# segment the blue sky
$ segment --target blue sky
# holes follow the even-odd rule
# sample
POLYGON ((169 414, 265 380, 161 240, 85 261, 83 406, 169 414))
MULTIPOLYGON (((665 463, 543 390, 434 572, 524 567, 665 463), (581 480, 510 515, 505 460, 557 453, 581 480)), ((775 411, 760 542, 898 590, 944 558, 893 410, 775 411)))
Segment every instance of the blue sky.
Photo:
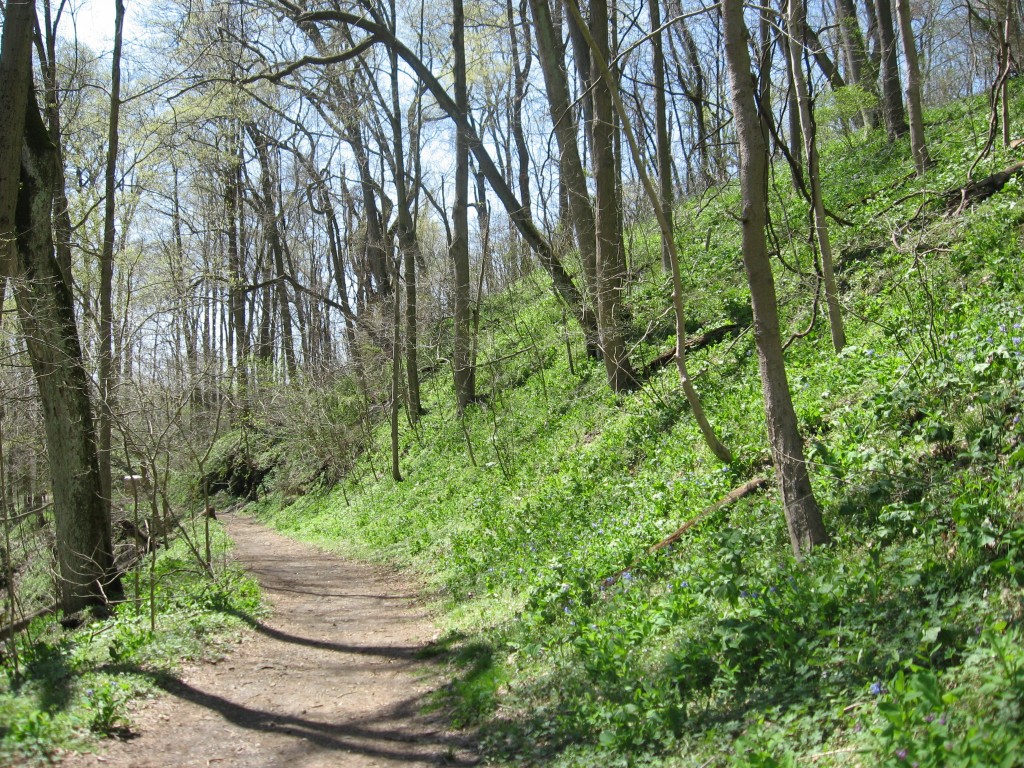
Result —
MULTIPOLYGON (((74 11, 73 16, 69 15, 62 19, 60 32, 69 37, 77 35, 78 39, 98 53, 109 52, 112 48, 114 17, 114 0, 69 0, 68 7, 65 12, 74 11)), ((148 0, 125 0, 126 13, 125 30, 126 43, 133 37, 132 31, 140 29, 137 18, 141 7, 147 4, 148 0)))

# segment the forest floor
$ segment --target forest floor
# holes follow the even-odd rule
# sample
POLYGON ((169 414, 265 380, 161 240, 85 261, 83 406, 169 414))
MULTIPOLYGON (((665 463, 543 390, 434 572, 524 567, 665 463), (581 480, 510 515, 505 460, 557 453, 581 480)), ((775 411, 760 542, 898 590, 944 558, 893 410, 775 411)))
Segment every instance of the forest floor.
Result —
POLYGON ((465 739, 447 727, 443 713, 424 714, 432 684, 431 669, 420 655, 437 632, 411 584, 380 568, 340 558, 276 534, 250 518, 233 513, 220 516, 236 547, 231 554, 259 580, 271 608, 266 620, 242 617, 252 628, 232 652, 218 662, 189 667, 159 683, 166 693, 142 703, 131 713, 131 729, 125 740, 107 740, 97 754, 68 755, 62 763, 66 768, 186 766, 288 766, 292 768, 446 765, 470 765, 475 761, 465 739))

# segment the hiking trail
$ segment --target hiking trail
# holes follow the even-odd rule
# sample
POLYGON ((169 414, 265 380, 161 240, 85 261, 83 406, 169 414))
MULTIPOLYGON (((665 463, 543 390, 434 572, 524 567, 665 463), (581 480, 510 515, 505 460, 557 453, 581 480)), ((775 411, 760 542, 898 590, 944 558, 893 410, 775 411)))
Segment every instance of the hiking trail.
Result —
POLYGON ((472 765, 475 761, 464 737, 450 730, 442 713, 422 714, 430 688, 427 663, 418 654, 437 633, 414 587, 384 569, 335 556, 277 534, 249 517, 231 512, 220 517, 235 546, 230 555, 258 579, 270 608, 266 620, 250 620, 251 627, 223 660, 188 665, 162 686, 165 692, 134 707, 130 715, 132 739, 105 741, 96 754, 67 755, 61 764, 67 768, 196 766, 226 768, 285 766, 289 768, 472 765))

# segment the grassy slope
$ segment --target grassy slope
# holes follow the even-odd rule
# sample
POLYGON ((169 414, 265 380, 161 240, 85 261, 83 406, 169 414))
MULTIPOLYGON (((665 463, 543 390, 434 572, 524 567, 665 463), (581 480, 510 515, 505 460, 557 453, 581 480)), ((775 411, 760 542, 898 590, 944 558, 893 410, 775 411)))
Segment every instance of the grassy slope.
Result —
MULTIPOLYGON (((851 347, 836 357, 823 319, 788 351, 789 372, 818 496, 836 543, 799 564, 792 560, 776 492, 749 497, 691 529, 667 555, 640 557, 646 547, 762 469, 768 454, 751 334, 698 354, 691 362, 709 414, 738 461, 723 467, 704 448, 669 368, 628 398, 608 395, 600 367, 579 358, 582 344, 538 279, 524 281, 485 307, 479 389, 489 400, 458 420, 448 379, 438 375, 426 383, 428 414, 417 428, 403 428, 402 484, 390 481, 383 452, 363 459, 344 485, 287 503, 273 496, 261 503, 261 515, 283 531, 358 555, 384 558, 416 568, 439 589, 449 631, 437 650, 451 654, 450 700, 461 722, 478 727, 490 760, 544 764, 784 765, 814 757, 816 764, 1013 764, 1021 739, 1024 651, 1021 647, 1024 427, 1020 422, 1024 365, 1019 181, 962 217, 949 217, 928 193, 962 183, 987 125, 983 105, 973 101, 930 113, 929 141, 938 165, 921 181, 911 178, 907 147, 887 148, 879 137, 834 139, 825 151, 826 202, 853 226, 833 226, 851 347), (571 374, 564 343, 568 333, 575 356, 571 374)), ((726 188, 699 209, 681 211, 679 224, 694 330, 744 315, 734 189, 726 188)), ((641 362, 671 343, 667 282, 657 272, 653 234, 634 229, 629 237, 639 277, 632 301, 641 362)), ((807 327, 811 298, 805 279, 780 267, 780 299, 789 332, 807 327)), ((777 231, 808 220, 780 168, 772 197, 777 231)), ((808 267, 810 257, 800 240, 780 243, 786 264, 808 267)), ((1010 162, 999 155, 981 166, 992 171, 1010 162)))

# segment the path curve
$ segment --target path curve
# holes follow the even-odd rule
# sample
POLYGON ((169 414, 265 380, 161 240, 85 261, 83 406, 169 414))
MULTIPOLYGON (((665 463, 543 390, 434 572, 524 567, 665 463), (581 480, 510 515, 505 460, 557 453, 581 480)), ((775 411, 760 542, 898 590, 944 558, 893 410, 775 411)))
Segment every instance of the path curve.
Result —
POLYGON ((69 756, 62 763, 67 768, 152 768, 196 766, 224 768, 283 766, 294 768, 455 765, 474 763, 463 738, 447 729, 442 716, 421 713, 429 687, 426 663, 416 657, 436 631, 412 587, 381 569, 331 555, 279 535, 246 516, 228 513, 220 517, 236 546, 232 556, 257 577, 270 604, 270 612, 223 661, 189 667, 167 688, 168 694, 143 704, 131 714, 135 739, 108 743, 99 754, 69 756))

